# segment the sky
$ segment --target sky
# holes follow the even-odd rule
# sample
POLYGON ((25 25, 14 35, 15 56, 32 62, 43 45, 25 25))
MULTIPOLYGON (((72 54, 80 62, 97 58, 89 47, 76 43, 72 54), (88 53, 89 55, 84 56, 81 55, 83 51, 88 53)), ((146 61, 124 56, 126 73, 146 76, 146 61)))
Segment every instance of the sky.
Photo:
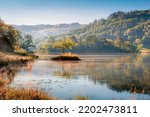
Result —
POLYGON ((125 11, 125 12, 133 10, 143 10, 150 9, 150 0, 0 0, 0 18, 9 24, 16 24, 20 25, 25 24, 25 25, 44 24, 52 24, 71 23, 78 22, 82 24, 87 24, 91 22, 96 19, 106 18, 112 13, 118 11, 125 11))

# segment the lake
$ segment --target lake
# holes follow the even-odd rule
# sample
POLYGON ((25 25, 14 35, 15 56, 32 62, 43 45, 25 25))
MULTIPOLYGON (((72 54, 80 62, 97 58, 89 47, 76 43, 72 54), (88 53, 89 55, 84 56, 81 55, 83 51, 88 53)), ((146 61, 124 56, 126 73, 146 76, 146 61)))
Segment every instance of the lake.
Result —
MULTIPOLYGON (((19 69, 15 75, 9 86, 17 88, 36 88, 51 95, 60 99, 76 99, 76 97, 85 97, 91 100, 128 100, 132 99, 143 100, 150 99, 150 54, 109 54, 111 55, 104 54, 99 55, 80 55, 82 61, 59 61, 59 62, 48 60, 36 59, 38 60, 28 62, 27 64, 19 68, 19 69)), ((48 59, 52 56, 48 56, 43 56, 48 59)))

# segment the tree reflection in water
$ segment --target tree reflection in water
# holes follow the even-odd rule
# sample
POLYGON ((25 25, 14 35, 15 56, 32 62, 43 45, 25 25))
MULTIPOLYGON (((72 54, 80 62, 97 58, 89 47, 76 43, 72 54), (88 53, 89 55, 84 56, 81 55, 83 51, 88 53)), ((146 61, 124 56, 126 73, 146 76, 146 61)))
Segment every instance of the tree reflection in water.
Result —
MULTIPOLYGON (((140 99, 145 99, 140 95, 136 94, 150 94, 150 55, 146 54, 145 55, 141 54, 129 54, 127 55, 103 55, 89 56, 85 57, 81 56, 82 61, 75 62, 71 61, 62 61, 58 62, 47 60, 37 60, 34 62, 30 62, 23 64, 11 64, 6 67, 0 68, 0 78, 7 82, 13 84, 10 86, 17 86, 18 81, 21 86, 29 86, 30 81, 35 86, 41 89, 43 88, 45 92, 50 92, 51 88, 53 92, 60 92, 57 94, 59 97, 59 93, 67 91, 68 95, 64 95, 69 99, 72 95, 73 91, 78 93, 78 87, 83 88, 83 92, 80 93, 84 96, 84 92, 89 93, 87 96, 91 96, 96 97, 98 92, 102 86, 106 87, 108 92, 110 91, 115 92, 111 99, 116 99, 117 95, 121 92, 125 95, 131 93, 130 99, 135 99, 139 96, 141 96, 140 99), (96 88, 96 93, 90 93, 90 88, 96 88), (18 75, 16 82, 14 78, 18 71, 18 75), (60 86, 65 88, 59 88, 59 84, 60 86), (84 91, 85 88, 89 91, 84 91), (89 83, 87 85, 83 82, 89 83), (26 80, 23 78, 27 78, 26 80), (61 82, 65 82, 64 84, 61 82)), ((3 82, 3 80, 0 84, 0 88, 3 82)), ((99 94, 97 99, 101 98, 99 94)), ((107 95, 106 98, 110 98, 107 95)), ((20 86, 17 87, 20 88, 20 86)))
POLYGON ((75 77, 75 74, 77 71, 76 72, 74 68, 77 68, 79 64, 79 62, 77 61, 72 62, 70 61, 60 61, 56 63, 60 66, 61 69, 60 69, 56 71, 54 71, 53 75, 58 76, 60 76, 67 79, 71 79, 74 75, 75 77))
MULTIPOLYGON (((134 54, 130 55, 121 55, 110 59, 106 57, 105 57, 101 59, 83 59, 82 62, 57 62, 57 64, 62 68, 54 72, 54 75, 62 76, 62 78, 74 78, 74 76, 80 76, 80 75, 84 76, 88 76, 88 79, 93 81, 96 84, 107 84, 107 85, 109 88, 118 92, 127 91, 134 94, 132 95, 135 95, 137 93, 146 94, 150 94, 150 56, 145 54, 134 54), (134 85, 134 89, 133 87, 134 85)), ((134 96, 130 97, 133 99, 134 96)))
POLYGON ((31 71, 32 69, 32 67, 33 61, 28 61, 30 62, 22 63, 18 64, 17 62, 17 64, 13 63, 9 64, 6 66, 1 67, 0 70, 0 80, 4 82, 6 84, 10 84, 13 80, 15 76, 17 73, 18 72, 23 68, 23 69, 27 71, 31 71))

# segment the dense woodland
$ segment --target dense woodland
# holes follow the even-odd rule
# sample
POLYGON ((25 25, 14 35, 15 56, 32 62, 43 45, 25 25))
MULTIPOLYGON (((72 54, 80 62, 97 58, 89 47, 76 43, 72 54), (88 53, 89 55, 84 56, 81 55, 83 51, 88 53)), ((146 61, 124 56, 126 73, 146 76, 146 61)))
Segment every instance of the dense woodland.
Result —
POLYGON ((82 28, 75 30, 67 34, 55 37, 50 37, 47 44, 47 41, 43 42, 40 47, 40 50, 46 50, 44 49, 48 47, 49 51, 53 52, 54 51, 60 51, 56 49, 51 48, 53 47, 47 45, 53 41, 57 40, 63 36, 67 36, 71 38, 76 42, 79 44, 70 51, 77 52, 127 52, 139 52, 144 49, 150 49, 150 10, 139 10, 141 11, 134 10, 136 11, 131 11, 126 13, 124 12, 119 11, 110 15, 107 19, 96 20, 93 22, 87 25, 82 28))

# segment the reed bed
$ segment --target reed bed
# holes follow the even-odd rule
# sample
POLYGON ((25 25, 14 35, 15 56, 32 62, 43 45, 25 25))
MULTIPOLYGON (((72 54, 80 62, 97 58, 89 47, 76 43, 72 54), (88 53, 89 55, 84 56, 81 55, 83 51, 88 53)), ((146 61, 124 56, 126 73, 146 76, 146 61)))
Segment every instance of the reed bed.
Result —
POLYGON ((54 100, 55 98, 51 96, 48 95, 48 94, 35 89, 22 89, 8 88, 9 89, 5 89, 2 91, 0 92, 4 92, 0 95, 0 99, 3 100, 54 100))

